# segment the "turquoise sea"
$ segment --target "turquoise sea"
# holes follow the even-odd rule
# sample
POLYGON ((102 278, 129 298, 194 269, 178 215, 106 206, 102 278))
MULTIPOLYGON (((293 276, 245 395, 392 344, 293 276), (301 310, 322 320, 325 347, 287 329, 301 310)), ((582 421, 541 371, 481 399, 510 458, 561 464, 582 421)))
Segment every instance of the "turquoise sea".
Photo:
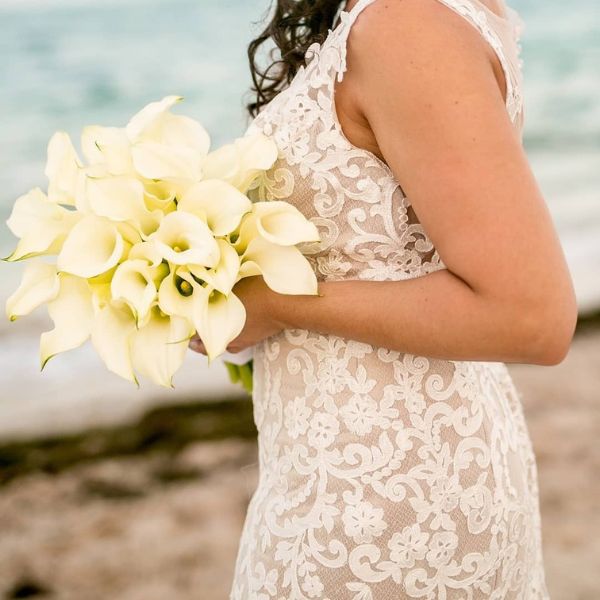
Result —
MULTIPOLYGON (((76 138, 85 124, 124 125, 130 116, 145 104, 169 94, 181 94, 187 99, 182 111, 203 121, 216 146, 242 133, 247 125, 242 99, 250 83, 245 50, 270 0, 0 0, 0 251, 6 256, 15 241, 4 224, 15 198, 36 185, 45 186, 43 174, 47 141, 55 130, 64 129, 76 138)), ((600 4, 599 0, 512 0, 510 4, 522 15, 526 25, 522 41, 525 76, 526 120, 525 147, 557 226, 575 280, 581 312, 600 309, 600 4)), ((37 367, 37 337, 42 329, 39 321, 9 324, 0 323, 1 395, 22 399, 18 415, 12 402, 0 403, 0 435, 10 423, 30 424, 33 417, 47 428, 52 419, 64 425, 66 412, 57 410, 67 402, 66 380, 78 373, 72 381, 107 382, 102 395, 120 397, 128 387, 117 387, 116 377, 108 376, 91 352, 81 350, 59 360, 40 376, 37 367), (48 412, 41 415, 39 399, 44 398, 48 412)), ((15 287, 22 265, 4 265, 0 282, 0 302, 15 287)), ((89 420, 102 420, 89 393, 89 420)), ((189 378, 189 390, 199 390, 201 382, 189 378)), ((211 381, 221 386, 226 379, 213 373, 211 381)))

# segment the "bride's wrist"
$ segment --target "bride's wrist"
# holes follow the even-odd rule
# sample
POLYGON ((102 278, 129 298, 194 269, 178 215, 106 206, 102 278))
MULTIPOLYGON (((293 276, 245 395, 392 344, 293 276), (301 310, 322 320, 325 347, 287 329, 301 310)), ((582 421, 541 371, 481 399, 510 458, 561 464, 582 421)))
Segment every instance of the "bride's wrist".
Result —
POLYGON ((276 325, 282 329, 289 329, 304 328, 305 326, 301 318, 302 314, 316 309, 315 303, 319 297, 323 295, 325 286, 325 282, 318 282, 318 289, 317 294, 281 294, 274 292, 270 295, 266 309, 272 320, 276 325))

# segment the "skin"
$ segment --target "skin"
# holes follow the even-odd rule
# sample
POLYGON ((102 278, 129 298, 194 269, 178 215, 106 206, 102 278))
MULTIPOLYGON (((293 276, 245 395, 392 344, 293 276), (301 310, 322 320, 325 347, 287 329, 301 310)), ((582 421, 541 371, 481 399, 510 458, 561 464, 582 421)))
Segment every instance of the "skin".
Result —
MULTIPOLYGON (((344 133, 353 144, 373 152, 389 165, 448 269, 405 281, 353 281, 319 282, 319 296, 292 296, 273 293, 259 276, 241 280, 234 289, 249 313, 245 328, 227 349, 235 353, 287 328, 305 329, 345 337, 394 350, 450 360, 479 360, 555 365, 563 360, 570 347, 578 315, 572 282, 551 217, 505 107, 505 80, 500 64, 492 49, 472 25, 436 0, 382 0, 366 8, 353 27, 348 42, 348 72, 336 88, 336 108, 344 133)), ((190 348, 205 353, 197 336, 190 341, 190 348)))

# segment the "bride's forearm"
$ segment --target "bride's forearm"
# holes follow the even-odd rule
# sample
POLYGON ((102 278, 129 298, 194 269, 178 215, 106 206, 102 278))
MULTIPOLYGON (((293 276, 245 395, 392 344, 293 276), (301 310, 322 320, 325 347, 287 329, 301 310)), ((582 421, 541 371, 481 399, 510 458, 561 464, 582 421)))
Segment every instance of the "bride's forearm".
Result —
POLYGON ((341 336, 397 351, 452 360, 472 360, 555 364, 564 358, 553 338, 552 323, 544 322, 544 315, 533 307, 518 306, 513 303, 481 297, 462 280, 445 269, 425 276, 402 281, 370 281, 354 280, 319 282, 319 296, 299 296, 277 295, 271 308, 274 318, 285 328, 307 329, 341 336))

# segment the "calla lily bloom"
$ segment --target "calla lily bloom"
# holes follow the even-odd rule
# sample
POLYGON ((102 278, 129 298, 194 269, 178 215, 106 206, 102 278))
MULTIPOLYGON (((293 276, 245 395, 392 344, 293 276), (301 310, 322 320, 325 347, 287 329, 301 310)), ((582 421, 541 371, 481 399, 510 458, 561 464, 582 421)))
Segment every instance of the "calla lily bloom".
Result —
POLYGON ((175 372, 181 367, 188 348, 188 342, 193 334, 193 328, 187 319, 177 316, 167 316, 155 305, 151 310, 146 324, 132 335, 131 357, 135 371, 151 379, 154 383, 166 387, 173 387, 172 379, 175 372))
POLYGON ((131 260, 136 259, 143 259, 149 263, 153 267, 157 267, 163 260, 162 256, 157 246, 151 241, 142 241, 132 246, 127 257, 131 260))
POLYGON ((82 165, 68 134, 64 132, 57 132, 52 137, 48 145, 47 158, 45 173, 49 181, 48 196, 51 201, 69 205, 75 205, 82 165))
POLYGON ((54 323, 54 330, 42 333, 40 341, 40 350, 41 368, 42 370, 50 358, 58 354, 78 347, 86 341, 90 335, 94 316, 94 310, 91 290, 86 280, 66 273, 59 273, 60 282, 58 295, 48 304, 48 312, 54 323))
POLYGON ((133 336, 137 329, 135 318, 130 309, 125 303, 114 301, 105 305, 96 315, 91 332, 91 340, 94 347, 110 371, 140 386, 133 370, 131 351, 133 336))
POLYGON ((149 234, 157 228, 163 214, 161 210, 150 211, 146 206, 144 198, 144 187, 140 181, 130 176, 106 176, 104 177, 88 177, 86 181, 86 194, 89 207, 96 215, 106 217, 116 222, 126 221, 131 223, 143 234, 149 234))
POLYGON ((240 258, 235 248, 226 239, 217 239, 220 251, 220 258, 218 263, 213 269, 208 269, 199 265, 189 264, 188 268, 191 274, 200 279, 210 284, 213 288, 226 295, 230 292, 237 280, 240 267, 240 258))
POLYGON ((182 178, 198 181, 202 176, 202 165, 209 149, 210 139, 206 131, 196 120, 180 115, 173 115, 169 109, 183 98, 176 96, 169 96, 160 101, 149 104, 131 119, 126 128, 127 135, 132 143, 132 154, 134 167, 141 176, 150 179, 161 179, 182 178))
POLYGON ((206 349, 209 363, 216 357, 225 351, 228 344, 240 334, 244 326, 246 318, 246 310, 240 299, 232 292, 227 295, 223 294, 216 290, 212 290, 206 297, 204 302, 199 303, 199 307, 194 306, 193 323, 206 349))
POLYGON ((12 233, 20 239, 14 252, 4 260, 13 261, 40 255, 53 254, 59 252, 66 236, 81 217, 77 212, 70 210, 51 201, 38 187, 16 200, 11 215, 7 221, 8 226, 12 233))
POLYGON ((294 206, 285 201, 256 201, 251 208, 256 218, 256 226, 259 234, 267 240, 275 244, 285 246, 292 246, 304 242, 320 241, 320 237, 316 226, 311 222, 294 206))
POLYGON ((18 288, 6 301, 6 313, 8 318, 13 321, 19 317, 26 315, 42 304, 52 300, 59 294, 59 279, 55 265, 44 262, 40 260, 34 260, 27 264, 24 271, 21 283, 18 288))
POLYGON ((236 188, 226 182, 215 179, 208 179, 195 184, 189 188, 178 203, 178 210, 189 212, 198 216, 205 220, 215 236, 223 236, 229 234, 238 227, 243 216, 252 210, 252 202, 236 188))
POLYGON ((271 168, 277 159, 278 151, 276 144, 269 138, 260 133, 245 136, 238 139, 232 144, 226 145, 208 154, 203 165, 204 176, 207 180, 212 178, 225 180, 245 194, 256 178, 267 169, 271 168))
POLYGON ((59 271, 87 278, 96 276, 114 267, 123 257, 128 248, 116 226, 107 219, 93 215, 88 215, 76 224, 67 237, 57 258, 57 266, 59 271))
POLYGON ((159 289, 159 306, 166 314, 183 316, 194 325, 206 348, 209 362, 224 351, 227 345, 241 333, 245 322, 246 312, 242 303, 232 291, 226 295, 213 288, 211 285, 199 283, 191 274, 187 267, 180 267, 164 279, 159 289))
POLYGON ((131 154, 131 143, 124 128, 93 126, 87 126, 82 130, 81 142, 83 154, 90 165, 103 165, 109 174, 116 175, 123 175, 130 174, 133 170, 133 164, 131 154))
POLYGON ((280 246, 272 243, 261 237, 256 237, 250 241, 246 250, 242 256, 239 278, 257 275, 262 275, 267 285, 276 292, 283 294, 317 294, 317 280, 313 269, 297 247, 293 246, 280 246))
POLYGON ((173 316, 176 315, 187 318, 191 323, 193 319, 194 303, 203 302, 210 291, 200 283, 194 279, 187 266, 180 266, 173 269, 161 282, 158 291, 158 306, 165 314, 173 316))
POLYGON ((189 184, 184 184, 180 192, 176 183, 172 182, 168 183, 161 181, 144 180, 145 196, 145 203, 149 210, 161 210, 163 214, 167 214, 177 209, 176 198, 183 196, 184 190, 188 190, 189 184))
POLYGON ((116 266, 97 276, 93 277, 87 279, 89 285, 92 292, 95 313, 103 308, 106 304, 110 303, 112 299, 111 288, 111 282, 117 267, 116 266))
POLYGON ((178 210, 165 216, 161 222, 157 230, 148 237, 155 245, 162 257, 171 263, 178 265, 191 264, 196 264, 214 268, 219 263, 219 247, 213 235, 205 221, 193 214, 178 210))
POLYGON ((138 325, 145 319, 157 296, 157 283, 165 277, 169 270, 167 265, 162 263, 155 267, 151 266, 146 260, 140 259, 127 260, 119 265, 116 269, 111 282, 111 289, 112 297, 116 300, 123 300, 132 310, 138 325))

